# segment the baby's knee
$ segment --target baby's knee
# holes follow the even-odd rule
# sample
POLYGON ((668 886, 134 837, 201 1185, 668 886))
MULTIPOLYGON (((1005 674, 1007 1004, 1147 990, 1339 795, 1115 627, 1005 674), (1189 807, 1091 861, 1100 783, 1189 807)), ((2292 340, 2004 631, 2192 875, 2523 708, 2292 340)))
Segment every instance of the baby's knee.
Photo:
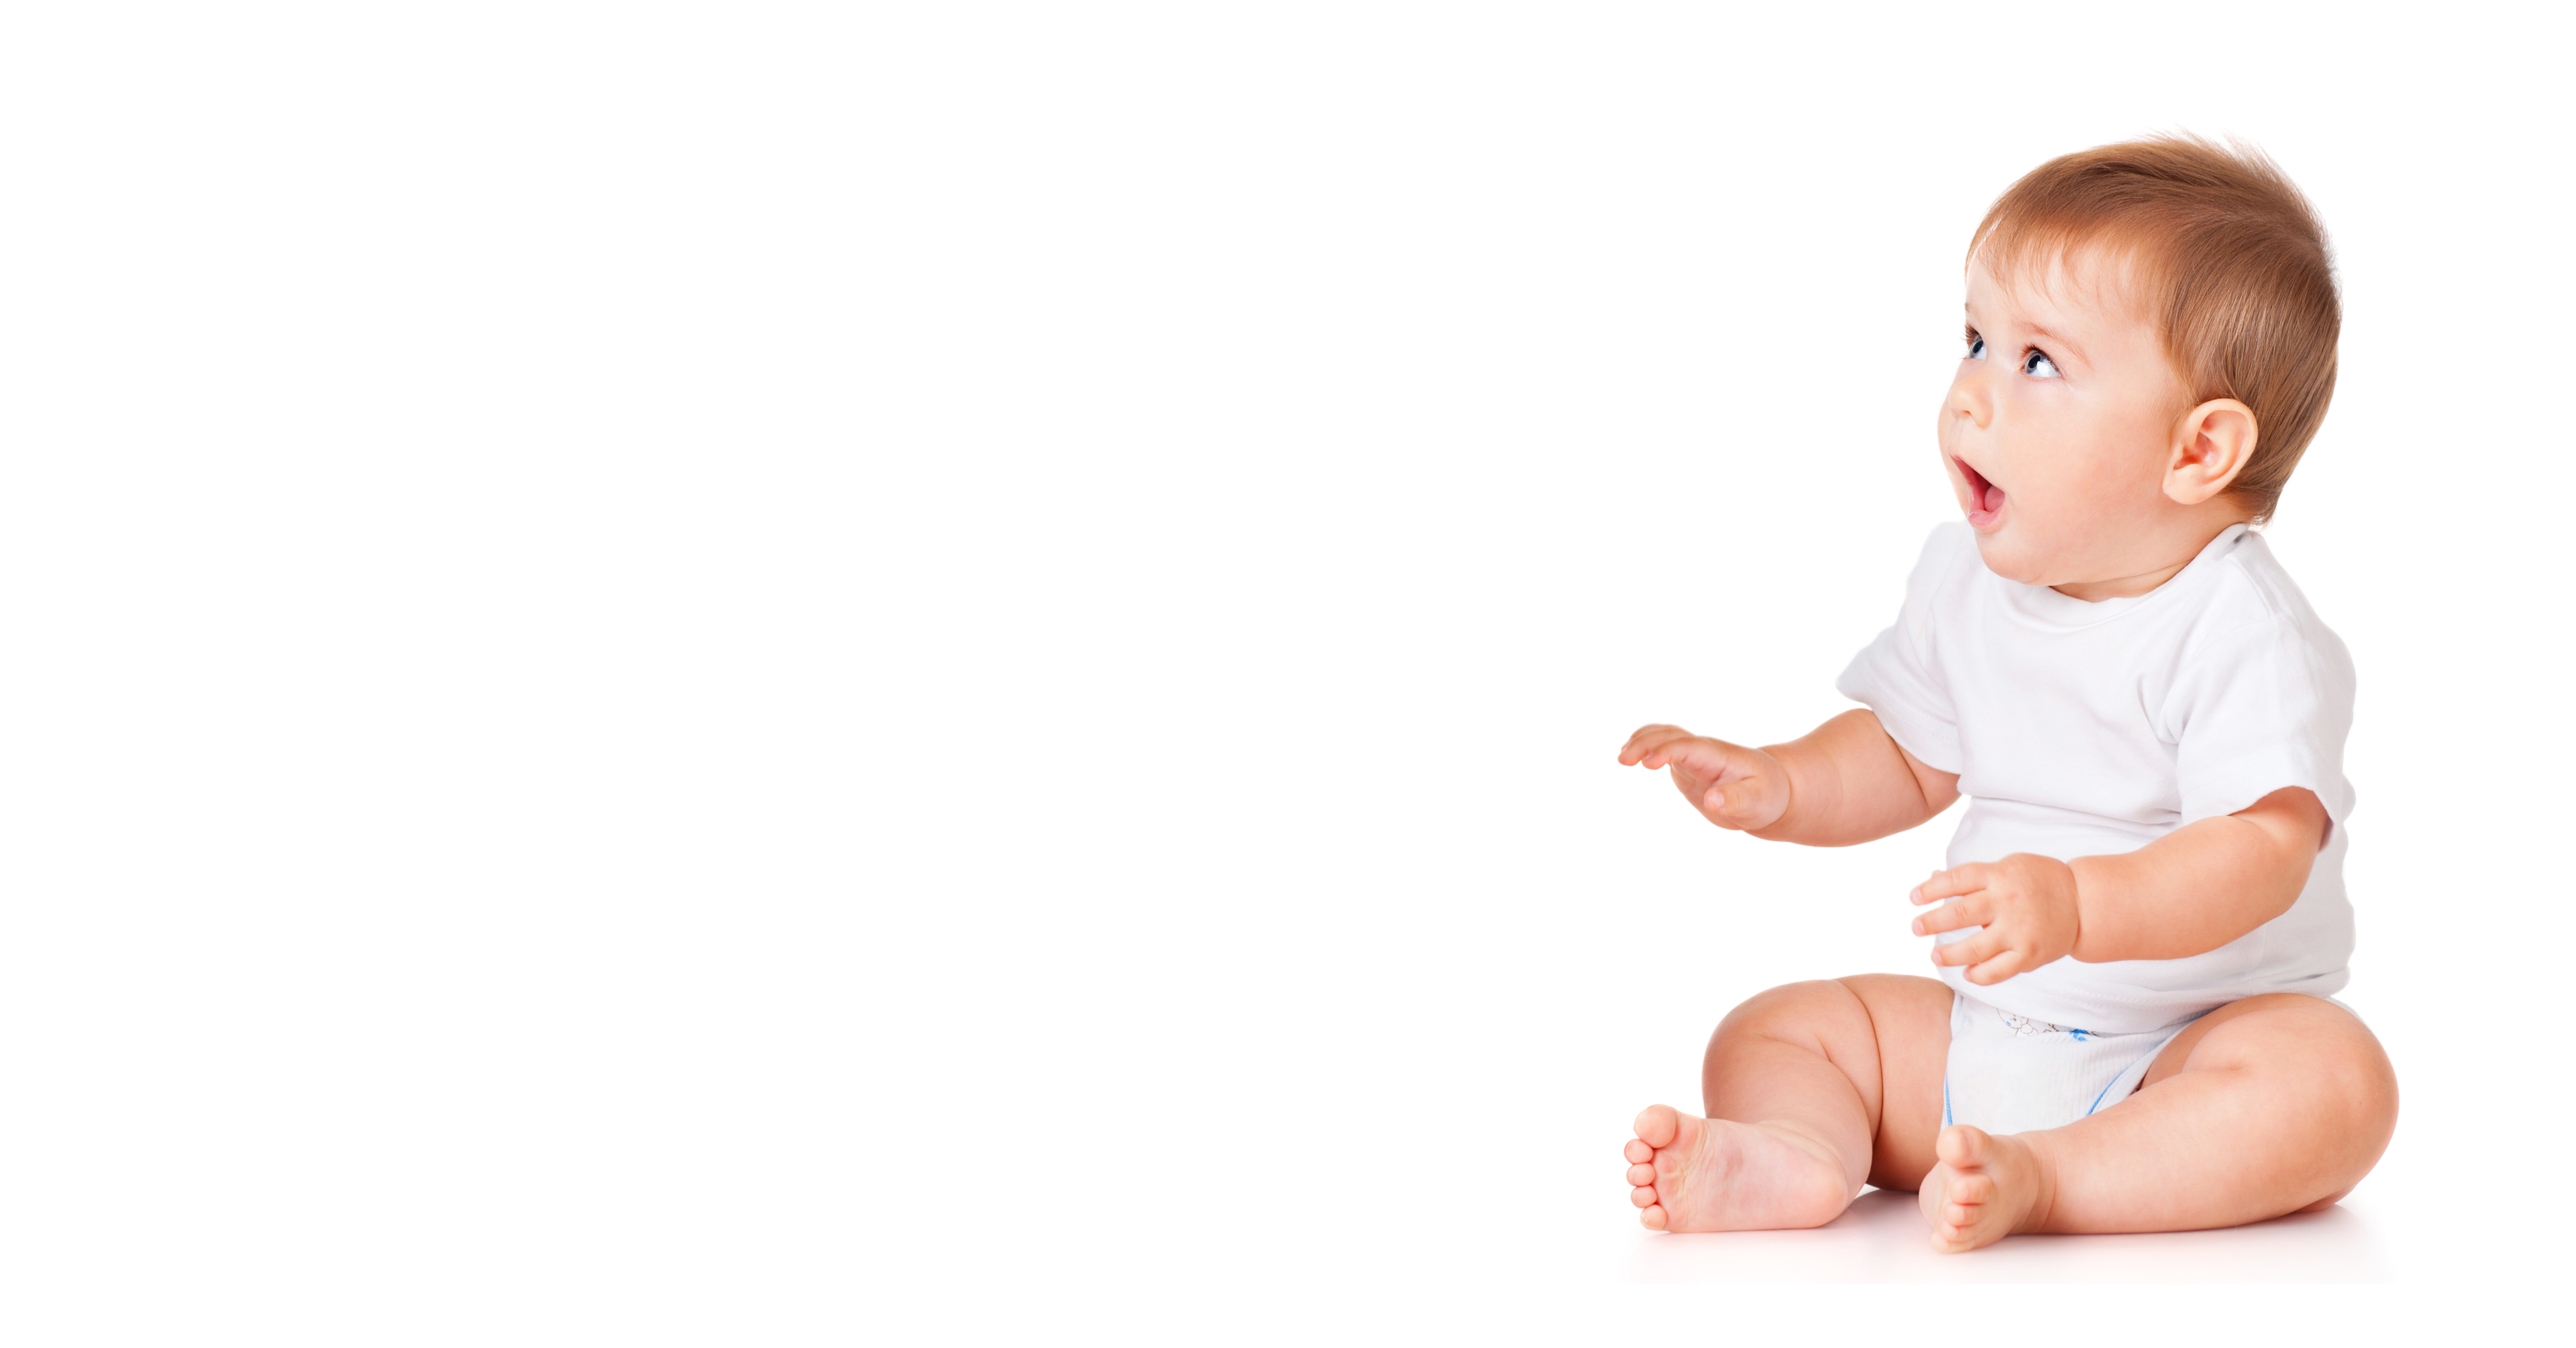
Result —
POLYGON ((1712 1040, 1750 1034, 1768 1037, 1810 1038, 1827 1026, 1867 1014, 1854 992, 1837 979, 1798 982, 1770 988, 1747 999, 1726 1014, 1712 1040))
POLYGON ((2334 1197, 2317 1206, 2330 1205, 2374 1168, 2394 1137, 2399 1109, 2396 1078, 2385 1052, 2366 1030, 2324 1046, 2306 1063, 2306 1085, 2322 1143, 2317 1154, 2330 1172, 2334 1197))
POLYGON ((2349 1029, 2337 1035, 2311 1061, 2311 1070, 2323 1076, 2319 1086, 2328 1099, 2351 1119, 2355 1133, 2377 1137, 2381 1147, 2392 1133, 2398 1109, 2398 1087, 2393 1065, 2376 1037, 2354 1018, 2349 1029))
POLYGON ((2295 994, 2273 994, 2236 1004, 2249 1012, 2266 1012, 2259 1020, 2249 1014, 2243 1027, 2221 1025, 2218 1031, 2239 1030, 2222 1042, 2216 1032, 2207 1047, 2236 1060, 2211 1064, 2246 1067, 2310 1100, 2317 1108, 2336 1117, 2356 1140, 2376 1136, 2382 1146, 2393 1129, 2398 1105, 2397 1077, 2383 1046, 2356 1015, 2324 999, 2295 994))

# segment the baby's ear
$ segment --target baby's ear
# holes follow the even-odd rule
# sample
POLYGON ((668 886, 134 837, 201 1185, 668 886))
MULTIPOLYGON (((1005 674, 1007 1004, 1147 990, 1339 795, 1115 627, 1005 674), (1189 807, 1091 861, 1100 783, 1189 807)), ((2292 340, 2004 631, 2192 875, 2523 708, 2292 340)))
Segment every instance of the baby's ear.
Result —
POLYGON ((2251 409, 2236 399, 2224 398, 2205 402, 2191 409, 2179 424, 2164 481, 2164 492, 2169 498, 2185 506, 2197 505, 2223 492, 2247 465, 2257 443, 2258 427, 2251 409))

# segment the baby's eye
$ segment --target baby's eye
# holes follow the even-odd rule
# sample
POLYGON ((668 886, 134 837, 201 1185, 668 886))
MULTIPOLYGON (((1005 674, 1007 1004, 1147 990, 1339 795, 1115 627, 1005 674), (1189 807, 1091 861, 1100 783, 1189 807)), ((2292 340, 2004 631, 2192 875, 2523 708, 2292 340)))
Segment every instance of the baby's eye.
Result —
POLYGON ((1967 348, 1966 359, 1982 359, 1986 356, 1985 342, 1980 334, 1971 331, 1966 334, 1967 348))
POLYGON ((2059 371, 2050 358, 2045 353, 2033 348, 2026 353, 2022 366, 2022 372, 2033 377, 2044 378, 2058 377, 2059 371))

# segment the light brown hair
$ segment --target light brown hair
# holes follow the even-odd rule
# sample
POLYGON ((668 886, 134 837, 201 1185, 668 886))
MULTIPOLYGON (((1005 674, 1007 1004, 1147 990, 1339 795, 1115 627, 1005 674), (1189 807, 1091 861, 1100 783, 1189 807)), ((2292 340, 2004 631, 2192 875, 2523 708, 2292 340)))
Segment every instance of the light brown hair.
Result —
POLYGON ((1971 240, 1970 260, 1982 253, 1998 278, 2097 248, 2128 264, 2132 294, 2156 323, 2168 357, 2197 402, 2232 397, 2251 408, 2256 422, 2256 450, 2229 488, 2262 521, 2270 516, 2291 473, 2324 418, 2336 380, 2340 306, 2327 238, 2310 204, 2277 165, 2259 151, 2178 134, 2097 147, 2054 159, 2025 175, 1995 201, 1971 240))

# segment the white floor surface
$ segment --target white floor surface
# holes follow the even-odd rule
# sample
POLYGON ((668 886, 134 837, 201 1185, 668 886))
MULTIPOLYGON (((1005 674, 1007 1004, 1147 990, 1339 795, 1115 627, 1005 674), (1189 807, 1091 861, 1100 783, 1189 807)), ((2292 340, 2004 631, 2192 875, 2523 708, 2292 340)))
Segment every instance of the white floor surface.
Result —
POLYGON ((2006 1283, 2388 1283, 2399 1277, 2387 1242, 2369 1212, 2346 1206, 2228 1230, 2144 1235, 2018 1237, 1967 1255, 1945 1255, 1931 1250, 1914 1194, 1870 1189, 1837 1221, 1811 1231, 1639 1236, 1627 1254, 1624 1272, 1631 1280, 1651 1282, 2006 1283))

